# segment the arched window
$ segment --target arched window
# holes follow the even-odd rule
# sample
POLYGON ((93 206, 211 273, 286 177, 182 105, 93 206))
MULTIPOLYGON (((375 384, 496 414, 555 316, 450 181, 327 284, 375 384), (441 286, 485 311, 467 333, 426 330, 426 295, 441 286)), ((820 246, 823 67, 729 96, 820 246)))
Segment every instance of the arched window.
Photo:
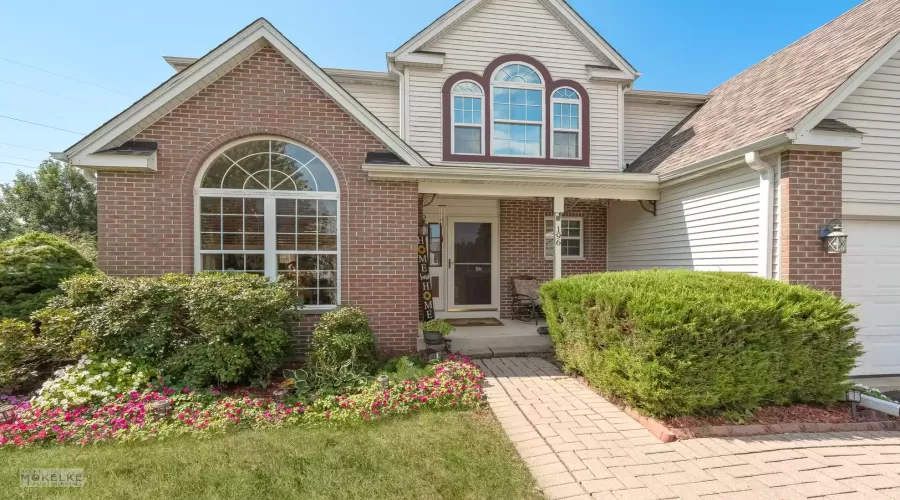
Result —
POLYGON ((484 93, 482 88, 477 83, 470 81, 462 81, 454 86, 451 92, 453 105, 452 124, 452 145, 454 154, 468 154, 479 155, 483 154, 484 134, 483 119, 484 93))
POLYGON ((544 157, 543 132, 544 121, 543 102, 544 82, 535 69, 522 63, 512 63, 499 68, 494 74, 492 80, 492 154, 502 156, 544 157))
POLYGON ((211 158, 202 173, 197 191, 197 271, 243 272, 290 279, 298 285, 305 304, 311 307, 337 305, 339 301, 339 196, 336 180, 328 165, 314 153, 305 147, 281 140, 255 138, 231 146, 211 158))
POLYGON ((581 100, 579 94, 574 90, 568 87, 563 87, 556 90, 551 96, 552 110, 552 158, 563 159, 579 159, 581 155, 580 147, 581 139, 581 100))

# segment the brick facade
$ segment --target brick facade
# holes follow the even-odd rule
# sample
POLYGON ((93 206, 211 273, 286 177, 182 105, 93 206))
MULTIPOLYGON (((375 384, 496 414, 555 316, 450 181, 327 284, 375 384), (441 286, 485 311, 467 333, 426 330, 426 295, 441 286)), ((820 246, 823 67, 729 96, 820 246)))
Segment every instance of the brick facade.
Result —
MULTIPOLYGON (((537 200, 500 200, 500 267, 501 317, 509 318, 511 314, 512 294, 511 278, 517 275, 531 275, 543 282, 553 279, 553 261, 544 257, 544 218, 553 215, 551 199, 537 200)), ((598 200, 566 200, 565 217, 583 217, 583 242, 584 260, 564 260, 562 264, 563 276, 606 271, 607 253, 607 210, 598 200)))
MULTIPOLYGON (((194 184, 199 169, 213 151, 239 138, 255 135, 275 135, 306 145, 326 160, 336 172, 341 194, 341 290, 343 303, 365 308, 383 350, 393 352, 415 351, 417 331, 416 267, 417 185, 413 182, 372 182, 361 170, 366 152, 386 150, 384 146, 271 47, 265 47, 140 133, 135 139, 159 142, 158 172, 100 172, 98 178, 98 202, 100 267, 109 274, 124 276, 157 275, 169 272, 194 272, 194 184)), ((298 347, 303 347, 310 328, 316 319, 309 316, 298 328, 298 347)))
POLYGON ((819 230, 831 220, 842 218, 842 156, 840 152, 793 149, 782 153, 780 189, 781 201, 780 226, 781 236, 781 279, 794 284, 803 284, 832 292, 839 296, 841 292, 841 255, 826 254, 819 238, 819 230))

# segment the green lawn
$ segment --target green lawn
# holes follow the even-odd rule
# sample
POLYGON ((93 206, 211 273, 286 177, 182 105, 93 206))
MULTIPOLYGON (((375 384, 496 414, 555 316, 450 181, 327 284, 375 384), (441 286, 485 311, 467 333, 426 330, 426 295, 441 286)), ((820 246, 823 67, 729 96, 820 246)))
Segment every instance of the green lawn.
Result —
POLYGON ((371 499, 542 499, 529 473, 492 415, 487 412, 452 413, 442 412, 370 424, 316 428, 286 428, 225 435, 203 440, 185 437, 153 443, 114 444, 85 447, 48 447, 25 450, 0 449, 0 498, 147 499, 371 499), (17 471, 32 468, 84 468, 88 484, 82 489, 19 488, 17 471))

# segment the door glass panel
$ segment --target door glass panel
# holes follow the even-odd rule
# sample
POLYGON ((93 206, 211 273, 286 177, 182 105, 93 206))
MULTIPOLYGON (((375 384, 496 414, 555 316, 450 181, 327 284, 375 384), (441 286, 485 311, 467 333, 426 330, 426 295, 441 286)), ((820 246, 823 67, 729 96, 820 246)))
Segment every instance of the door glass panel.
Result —
POLYGON ((454 261, 453 265, 454 289, 454 303, 459 306, 468 305, 486 305, 492 303, 492 236, 490 223, 468 222, 455 222, 454 227, 454 261))

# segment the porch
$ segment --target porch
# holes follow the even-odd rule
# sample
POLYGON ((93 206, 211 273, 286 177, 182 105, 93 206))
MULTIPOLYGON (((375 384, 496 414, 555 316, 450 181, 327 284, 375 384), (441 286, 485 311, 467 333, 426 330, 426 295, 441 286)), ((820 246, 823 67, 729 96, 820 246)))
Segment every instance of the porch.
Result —
MULTIPOLYGON (((527 322, 509 319, 500 319, 501 326, 470 326, 458 327, 448 338, 452 341, 451 350, 464 355, 476 357, 531 356, 538 356, 552 352, 552 345, 549 335, 541 335, 537 333, 537 327, 546 326, 546 321, 540 320, 536 326, 534 322, 527 322)), ((426 348, 420 334, 418 341, 418 347, 420 351, 426 348)))

